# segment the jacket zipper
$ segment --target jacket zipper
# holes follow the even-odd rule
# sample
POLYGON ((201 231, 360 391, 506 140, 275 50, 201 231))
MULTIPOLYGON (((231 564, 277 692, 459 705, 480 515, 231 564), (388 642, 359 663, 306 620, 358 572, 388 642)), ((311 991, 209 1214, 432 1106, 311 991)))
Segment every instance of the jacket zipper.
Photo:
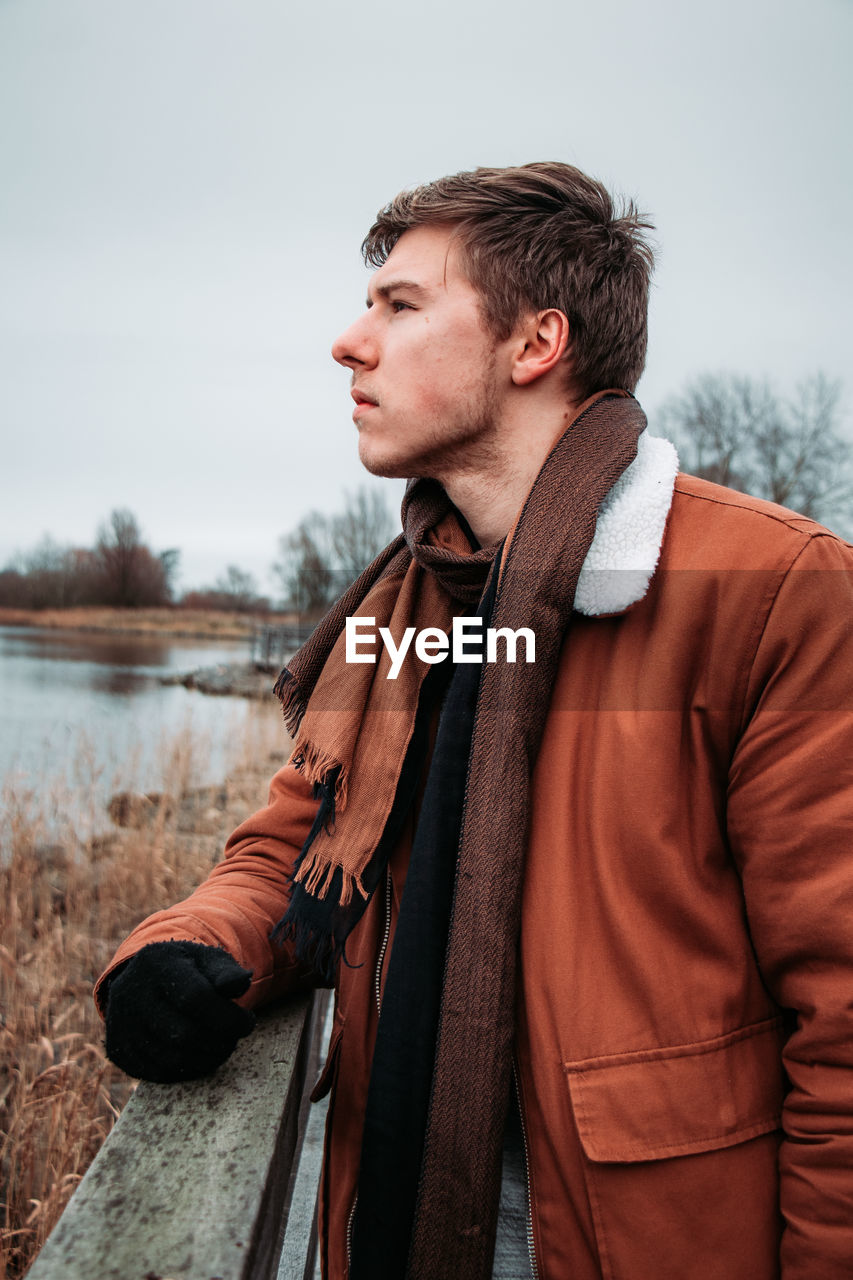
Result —
POLYGON ((531 1271, 533 1280, 539 1280, 539 1272, 535 1252, 532 1210, 532 1197, 529 1166, 529 1148, 516 1058, 514 1056, 512 1066, 522 1134, 527 1196, 527 1210, 526 1227, 527 1245, 531 1271))
MULTIPOLYGON (((392 880, 390 868, 386 866, 385 900, 385 917, 383 937, 375 970, 374 983, 377 1010, 381 1013, 381 981, 382 969, 390 935, 392 886, 392 880)), ((351 1271, 353 1226, 358 1198, 357 1192, 347 1219, 346 1240, 347 1274, 351 1271)))
POLYGON ((390 867, 386 867, 385 902, 385 916, 384 933, 375 971, 375 994, 377 1011, 381 1013, 381 983, 382 969, 390 935, 392 896, 392 880, 390 867))
MULTIPOLYGON (((390 934, 391 915, 392 881, 390 868, 386 867, 385 900, 385 917, 383 937, 375 970, 374 983, 377 1010, 381 1013, 381 978, 383 965, 390 934)), ((358 1198, 357 1192, 347 1219, 346 1238, 347 1274, 351 1271, 352 1247, 352 1236, 354 1219, 358 1198)))
POLYGON ((352 1249, 352 1238, 354 1218, 358 1199, 358 1194, 356 1193, 347 1221, 346 1236, 347 1277, 351 1271, 352 1249))

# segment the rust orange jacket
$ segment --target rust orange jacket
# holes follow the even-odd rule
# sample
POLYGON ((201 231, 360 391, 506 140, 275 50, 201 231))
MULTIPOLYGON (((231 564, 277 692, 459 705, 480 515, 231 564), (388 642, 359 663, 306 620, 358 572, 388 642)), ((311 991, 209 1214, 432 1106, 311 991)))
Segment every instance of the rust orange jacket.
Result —
MULTIPOLYGON (((579 588, 536 769, 524 886, 517 1009, 516 1072, 527 1147, 532 1250, 540 1280, 770 1280, 833 1280, 853 1273, 853 549, 806 518, 689 477, 677 476, 665 443, 651 440, 609 498, 579 588)), ((150 941, 180 937, 223 946, 255 974, 246 1004, 276 997, 302 978, 287 950, 272 948, 267 935, 286 907, 289 871, 315 814, 315 803, 300 776, 288 765, 272 781, 269 805, 232 834, 224 861, 188 900, 143 922, 117 953, 116 964, 150 941)), ((392 859, 386 892, 377 891, 347 948, 352 967, 340 966, 331 1048, 319 1089, 331 1092, 321 1199, 323 1275, 340 1280, 347 1274, 347 1226, 355 1194, 363 1114, 382 983, 405 877, 408 843, 404 838, 392 859)))

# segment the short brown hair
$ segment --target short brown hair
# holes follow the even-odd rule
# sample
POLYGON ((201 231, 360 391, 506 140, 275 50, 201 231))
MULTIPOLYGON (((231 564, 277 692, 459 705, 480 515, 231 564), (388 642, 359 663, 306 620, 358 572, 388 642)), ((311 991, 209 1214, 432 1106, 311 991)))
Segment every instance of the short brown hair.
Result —
POLYGON ((446 177, 400 193, 379 213, 361 248, 367 264, 380 267, 404 232, 417 226, 442 223, 458 226, 464 271, 481 296, 484 320, 499 342, 510 336, 524 312, 558 308, 569 317, 571 380, 584 395, 613 386, 633 391, 645 364, 649 281, 654 262, 652 249, 641 233, 654 228, 630 201, 617 209, 605 186, 573 167, 556 161, 506 168, 481 168, 446 177))

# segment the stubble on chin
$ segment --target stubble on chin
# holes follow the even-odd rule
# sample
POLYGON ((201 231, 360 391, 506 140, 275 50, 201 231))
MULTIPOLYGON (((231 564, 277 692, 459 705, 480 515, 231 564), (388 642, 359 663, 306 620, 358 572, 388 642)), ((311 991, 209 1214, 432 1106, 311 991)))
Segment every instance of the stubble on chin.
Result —
POLYGON ((455 436, 437 433, 434 441, 417 451, 374 450, 359 442, 359 460, 370 474, 385 478, 431 478, 443 483, 451 476, 463 472, 491 470, 498 455, 495 431, 491 417, 455 436))
POLYGON ((370 440, 369 427, 360 428, 358 451, 361 463, 370 474, 386 478, 431 478, 443 483, 451 476, 464 472, 487 472, 493 468, 499 456, 496 423, 496 399, 491 368, 485 371, 480 396, 451 423, 437 424, 418 447, 405 448, 403 432, 396 440, 397 447, 382 449, 378 442, 370 440))

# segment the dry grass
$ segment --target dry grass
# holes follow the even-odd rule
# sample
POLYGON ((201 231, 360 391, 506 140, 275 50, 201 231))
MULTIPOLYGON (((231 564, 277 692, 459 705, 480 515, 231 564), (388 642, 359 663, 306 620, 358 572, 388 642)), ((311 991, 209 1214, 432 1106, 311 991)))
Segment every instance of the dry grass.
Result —
MULTIPOLYGON (((198 638, 241 639, 248 635, 258 619, 232 612, 175 608, 145 609, 124 609, 93 606, 67 609, 25 610, 0 607, 0 626, 30 626, 48 628, 131 634, 167 634, 198 638)), ((293 615, 265 614, 260 620, 269 625, 293 622, 293 615)))
POLYGON ((0 925, 0 1272, 10 1280, 24 1275, 132 1091, 133 1084, 104 1058, 100 1020, 92 1003, 91 988, 121 939, 146 914, 183 897, 204 877, 220 855, 225 836, 247 813, 265 802, 267 780, 286 754, 287 743, 276 720, 259 712, 251 716, 241 751, 224 786, 204 789, 192 787, 197 745, 183 737, 174 743, 166 771, 172 794, 184 798, 148 811, 141 829, 121 829, 83 840, 71 826, 57 834, 54 815, 61 807, 57 796, 38 796, 16 784, 4 792, 1 854, 2 918, 0 925))

